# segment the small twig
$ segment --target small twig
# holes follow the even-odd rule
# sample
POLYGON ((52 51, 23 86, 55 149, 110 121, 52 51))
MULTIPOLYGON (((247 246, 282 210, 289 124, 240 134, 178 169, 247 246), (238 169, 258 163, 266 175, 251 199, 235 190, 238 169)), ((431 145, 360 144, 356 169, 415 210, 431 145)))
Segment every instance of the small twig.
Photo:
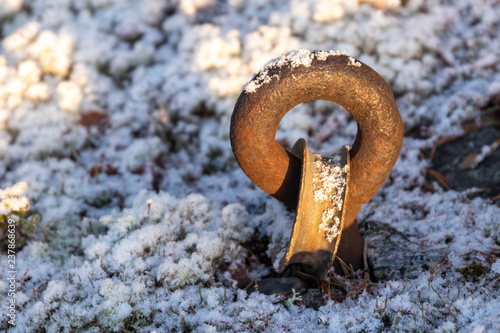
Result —
POLYGON ((19 288, 21 288, 25 279, 26 279, 27 274, 29 270, 29 266, 21 278, 19 282, 20 284, 19 288))
POLYGON ((47 284, 47 281, 42 282, 39 286, 38 286, 36 290, 37 292, 40 291, 41 288, 47 284))
POLYGON ((283 297, 288 298, 292 296, 293 294, 292 292, 288 292, 287 291, 283 292, 274 294, 277 296, 285 296, 283 297))
POLYGON ((456 134, 444 136, 440 136, 436 141, 436 145, 439 146, 451 141, 452 141, 461 137, 465 134, 461 133, 460 134, 456 134))
POLYGON ((253 257, 253 258, 258 265, 261 265, 261 263, 257 256, 254 253, 250 248, 249 246, 243 245, 244 248, 249 252, 251 257, 253 257))
POLYGON ((449 73, 450 78, 455 78, 459 76, 471 73, 481 69, 484 69, 493 68, 498 64, 499 60, 495 58, 484 58, 479 60, 475 63, 461 66, 461 67, 456 68, 449 73))
POLYGON ((475 250, 475 248, 473 251, 481 254, 485 256, 494 262, 496 262, 498 258, 495 256, 491 254, 489 254, 479 250, 475 250))
POLYGON ((87 276, 89 281, 90 281, 91 284, 93 288, 95 288, 91 279, 90 276, 87 276))
POLYGON ((428 174, 429 174, 438 181, 438 183, 446 190, 444 191, 449 191, 450 189, 446 182, 448 179, 448 177, 437 171, 427 168, 427 170, 428 174))
POLYGON ((306 273, 301 271, 298 271, 298 274, 302 275, 308 278, 314 279, 316 282, 318 286, 319 289, 321 286, 321 284, 319 280, 316 276, 309 274, 306 273))
POLYGON ((215 287, 214 279, 213 278, 212 271, 210 270, 209 274, 210 276, 211 286, 214 287, 215 287))
POLYGON ((348 276, 353 275, 353 272, 350 271, 348 266, 347 265, 341 258, 337 256, 338 257, 336 257, 341 265, 343 271, 345 276, 347 277, 348 276))
POLYGON ((355 296, 369 284, 370 282, 369 278, 364 280, 359 284, 345 297, 347 298, 351 298, 355 296))
POLYGON ((357 279, 358 277, 352 265, 353 264, 349 264, 350 271, 352 272, 354 278, 357 279))
POLYGON ((101 326, 98 324, 96 320, 92 321, 94 322, 91 322, 92 325, 98 328, 103 332, 107 332, 107 330, 106 330, 101 326))
POLYGON ((424 183, 422 186, 422 188, 428 191, 428 192, 435 193, 436 191, 433 186, 427 183, 424 183))
POLYGON ((494 201, 500 199, 500 194, 499 194, 497 195, 496 195, 489 199, 489 200, 494 201))
POLYGON ((467 226, 469 219, 471 211, 471 207, 469 204, 467 214, 462 227, 465 228, 467 226))
POLYGON ((429 158, 428 157, 429 161, 433 162, 431 161, 434 159, 437 146, 438 145, 433 145, 430 151, 429 158))
POLYGON ((432 281, 437 274, 438 274, 450 265, 453 263, 451 262, 448 263, 444 265, 437 271, 429 277, 428 281, 432 281))
POLYGON ((331 286, 330 281, 322 281, 321 288, 322 293, 324 296, 322 297, 324 301, 324 298, 325 296, 331 299, 332 298, 331 293, 331 286))
POLYGON ((429 269, 429 273, 432 273, 433 269, 434 270, 444 257, 444 256, 445 255, 441 256, 433 266, 429 269))
POLYGON ((253 285, 255 281, 251 281, 244 289, 244 290, 248 290, 248 288, 249 288, 253 285))

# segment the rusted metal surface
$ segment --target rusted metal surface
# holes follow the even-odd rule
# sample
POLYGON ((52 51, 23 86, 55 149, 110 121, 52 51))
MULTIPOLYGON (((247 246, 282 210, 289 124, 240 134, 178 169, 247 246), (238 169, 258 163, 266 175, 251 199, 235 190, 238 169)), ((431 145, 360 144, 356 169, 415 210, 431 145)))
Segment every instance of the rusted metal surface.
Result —
POLYGON ((391 90, 387 83, 370 67, 362 63, 358 66, 353 66, 352 58, 341 55, 331 55, 327 57, 318 57, 315 52, 310 66, 298 65, 285 61, 278 65, 266 68, 269 81, 264 83, 258 82, 258 88, 251 92, 243 91, 238 99, 232 116, 230 134, 232 147, 235 157, 242 169, 253 182, 263 190, 293 209, 297 209, 301 177, 302 160, 288 151, 274 139, 280 121, 290 109, 303 102, 314 100, 328 100, 342 105, 354 118, 358 124, 358 132, 350 153, 350 174, 349 189, 345 199, 348 205, 344 210, 343 219, 343 232, 337 255, 356 269, 362 267, 362 241, 355 220, 363 204, 367 203, 378 190, 390 173, 399 155, 402 143, 403 131, 403 123, 391 90))
POLYGON ((342 147, 339 152, 327 157, 311 153, 304 139, 299 139, 292 149, 292 153, 302 160, 302 169, 300 183, 299 197, 296 216, 290 239, 286 245, 280 242, 271 246, 271 260, 275 262, 279 260, 278 272, 282 273, 289 264, 300 264, 309 266, 308 271, 320 278, 324 277, 329 271, 335 258, 341 238, 344 220, 342 217, 348 204, 345 200, 345 196, 349 191, 348 187, 349 179, 349 167, 350 163, 348 147, 342 147), (334 178, 321 180, 325 176, 334 178))

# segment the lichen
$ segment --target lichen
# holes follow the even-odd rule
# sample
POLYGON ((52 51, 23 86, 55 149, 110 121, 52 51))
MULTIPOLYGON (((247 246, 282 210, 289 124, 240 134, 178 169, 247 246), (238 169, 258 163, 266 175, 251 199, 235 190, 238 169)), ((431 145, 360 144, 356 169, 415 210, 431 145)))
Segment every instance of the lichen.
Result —
POLYGON ((485 272, 485 267, 481 264, 473 263, 468 266, 461 269, 459 271, 466 280, 470 279, 471 278, 476 278, 480 276, 485 272))

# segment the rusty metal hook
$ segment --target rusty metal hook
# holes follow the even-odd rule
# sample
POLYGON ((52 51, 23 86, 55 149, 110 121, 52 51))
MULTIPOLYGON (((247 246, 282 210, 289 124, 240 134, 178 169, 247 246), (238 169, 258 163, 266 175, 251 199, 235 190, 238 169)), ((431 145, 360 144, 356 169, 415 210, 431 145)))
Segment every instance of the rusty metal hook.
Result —
POLYGON ((342 105, 354 118, 358 124, 356 139, 350 152, 350 176, 348 197, 349 205, 344 214, 344 229, 337 255, 356 269, 362 267, 362 241, 355 219, 363 204, 367 203, 378 190, 390 173, 399 155, 402 143, 404 126, 391 89, 381 76, 368 66, 337 51, 319 51, 297 50, 268 63, 245 87, 238 99, 231 119, 230 134, 232 148, 237 161, 242 169, 257 186, 292 209, 297 209, 302 160, 275 141, 275 135, 281 120, 289 110, 301 103, 314 100, 328 100, 342 105))

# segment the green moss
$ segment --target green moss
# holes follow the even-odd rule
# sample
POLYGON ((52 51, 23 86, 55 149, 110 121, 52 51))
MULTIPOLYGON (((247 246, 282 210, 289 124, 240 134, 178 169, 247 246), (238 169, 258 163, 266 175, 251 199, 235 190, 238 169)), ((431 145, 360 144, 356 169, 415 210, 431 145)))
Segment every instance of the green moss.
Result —
MULTIPOLYGON (((16 212, 13 214, 20 217, 16 226, 15 231, 16 247, 19 251, 25 244, 28 238, 32 238, 36 230, 41 219, 40 214, 34 214, 25 219, 26 212, 16 212)), ((0 215, 0 249, 6 249, 8 240, 7 236, 8 232, 8 224, 9 216, 4 215, 0 215)))
POLYGON ((484 266, 480 264, 473 263, 466 267, 461 269, 460 272, 464 277, 465 278, 467 279, 471 277, 477 277, 481 276, 484 272, 484 266))
POLYGON ((30 216, 27 220, 21 218, 19 222, 22 227, 24 227, 25 233, 28 237, 30 237, 35 233, 37 226, 41 219, 41 217, 39 214, 35 214, 30 216))

